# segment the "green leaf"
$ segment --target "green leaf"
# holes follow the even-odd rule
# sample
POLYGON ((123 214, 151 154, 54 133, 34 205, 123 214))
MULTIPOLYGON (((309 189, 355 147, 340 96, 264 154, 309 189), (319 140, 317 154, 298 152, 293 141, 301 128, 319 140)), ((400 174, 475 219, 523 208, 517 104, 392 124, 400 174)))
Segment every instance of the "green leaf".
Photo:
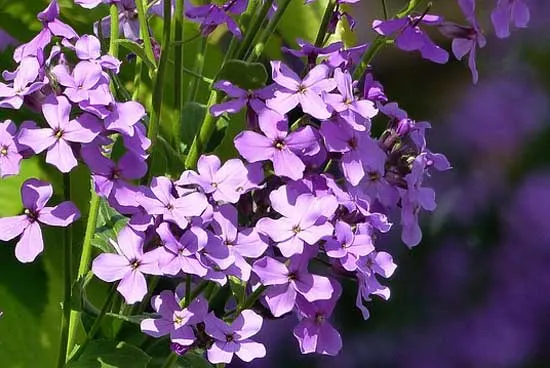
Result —
POLYGON ((100 205, 97 224, 96 231, 92 240, 92 245, 104 252, 110 253, 115 251, 111 245, 110 240, 116 240, 119 231, 128 223, 128 219, 110 207, 106 201, 102 198, 100 205))
POLYGON ((229 60, 224 66, 218 75, 217 80, 226 80, 244 89, 252 90, 264 87, 268 77, 268 75, 266 70, 262 63, 251 63, 240 60, 229 60))
POLYGON ((231 291, 237 302, 239 306, 243 304, 246 299, 246 283, 234 276, 229 276, 229 279, 231 291))
POLYGON ((195 102, 187 102, 184 106, 182 111, 180 127, 180 142, 189 147, 192 143, 194 138, 197 133, 202 122, 206 114, 206 106, 195 102))
POLYGON ((146 368, 150 361, 151 357, 135 346, 122 342, 118 342, 110 340, 97 340, 91 342, 82 355, 77 361, 68 364, 67 368, 146 368))
POLYGON ((214 366, 205 359, 203 355, 195 351, 191 351, 178 358, 176 365, 177 368, 214 368, 214 366))
POLYGON ((143 47, 136 42, 125 39, 120 39, 115 41, 121 46, 132 52, 142 59, 150 70, 154 70, 157 68, 155 59, 148 58, 143 47))
POLYGON ((223 161, 231 158, 238 157, 238 153, 235 148, 234 144, 234 140, 235 136, 244 130, 246 125, 245 113, 246 112, 242 111, 238 113, 230 115, 228 124, 225 130, 225 134, 221 142, 215 150, 214 153, 223 161))

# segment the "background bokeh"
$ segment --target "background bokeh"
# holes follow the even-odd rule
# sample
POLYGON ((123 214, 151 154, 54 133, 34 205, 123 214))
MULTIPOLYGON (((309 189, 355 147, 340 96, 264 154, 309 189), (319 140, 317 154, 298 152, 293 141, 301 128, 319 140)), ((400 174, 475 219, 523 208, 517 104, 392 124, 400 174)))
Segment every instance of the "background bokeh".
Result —
MULTIPOLYGON (((398 233, 382 239, 382 246, 392 250, 399 267, 389 282, 392 294, 389 301, 374 300, 370 305, 371 318, 363 322, 360 312, 354 307, 355 291, 353 284, 345 285, 343 300, 336 309, 334 324, 341 332, 345 347, 339 357, 300 356, 297 344, 291 332, 296 323, 294 316, 267 322, 259 338, 268 345, 268 358, 256 362, 252 367, 407 367, 472 367, 550 367, 550 171, 550 0, 529 0, 533 18, 528 29, 514 31, 510 39, 498 40, 493 34, 488 15, 497 0, 480 1, 479 17, 488 37, 488 46, 479 52, 480 82, 474 87, 466 65, 453 59, 446 65, 437 65, 421 59, 418 55, 387 48, 373 61, 375 77, 382 82, 390 99, 398 101, 412 118, 432 122, 429 140, 433 151, 446 153, 454 170, 435 175, 431 181, 437 192, 438 209, 432 214, 423 218, 424 240, 410 252, 400 241, 398 233)), ((16 263, 11 246, 0 245, 0 308, 5 314, 0 321, 0 367, 46 367, 55 360, 61 295, 61 248, 55 244, 56 234, 54 230, 46 233, 46 252, 37 263, 26 265, 16 263)), ((20 41, 28 40, 39 27, 33 17, 46 3, 38 0, 13 1, 0 0, 0 27, 20 41)), ((364 0, 354 8, 359 41, 368 42, 374 35, 370 28, 371 19, 382 16, 380 1, 364 0)), ((17 190, 23 178, 0 181, 0 216, 16 213, 20 207, 17 190)), ((102 16, 101 9, 92 14, 66 2, 62 2, 62 16, 79 31, 90 32, 91 26, 86 20, 102 16)), ((433 0, 432 12, 444 14, 448 20, 463 22, 456 0, 433 0)), ((23 174, 46 178, 59 187, 61 180, 36 161, 28 161, 23 168, 23 174)), ((0 56, 0 70, 12 68, 9 46, 0 56)), ((449 42, 436 32, 432 34, 437 43, 449 49, 449 42)), ((403 1, 387 1, 390 11, 401 8, 403 1)), ((89 191, 84 182, 76 191, 89 191)), ((32 117, 19 113, 16 118, 23 120, 32 117)), ((0 121, 8 116, 0 110, 0 121)))

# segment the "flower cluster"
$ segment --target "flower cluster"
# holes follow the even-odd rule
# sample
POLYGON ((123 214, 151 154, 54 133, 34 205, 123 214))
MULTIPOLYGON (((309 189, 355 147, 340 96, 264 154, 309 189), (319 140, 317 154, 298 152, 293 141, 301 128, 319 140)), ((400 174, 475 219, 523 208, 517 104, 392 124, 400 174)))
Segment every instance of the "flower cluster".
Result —
MULTIPOLYGON (((342 293, 341 278, 356 281, 356 305, 365 319, 370 315, 365 305, 374 295, 388 300, 391 290, 380 281, 391 277, 396 268, 392 255, 376 246, 377 239, 399 222, 402 241, 411 248, 421 241, 419 213, 436 209, 435 192, 423 182, 433 172, 451 168, 444 155, 431 152, 426 143, 427 122, 416 121, 384 94, 384 89, 370 72, 354 79, 354 72, 369 45, 347 48, 339 41, 323 47, 300 41, 298 50, 282 50, 305 60, 303 70, 294 70, 283 61, 271 61, 271 84, 252 91, 223 79, 213 85, 228 96, 227 100, 209 107, 213 118, 246 110, 248 128, 235 136, 234 145, 240 156, 223 162, 214 154, 202 154, 195 170, 190 166, 175 180, 164 175, 137 183, 148 174, 147 160, 151 142, 144 129, 145 108, 136 101, 119 101, 110 86, 122 62, 102 52, 100 39, 91 35, 80 36, 60 19, 56 0, 37 16, 44 26, 37 37, 14 50, 15 71, 2 73, 6 83, 0 83, 0 107, 16 109, 26 106, 40 113, 43 119, 18 125, 8 120, 0 125, 0 176, 17 175, 21 159, 45 152, 45 161, 67 174, 81 162, 89 168, 95 192, 129 221, 111 242, 112 252, 99 254, 92 262, 92 273, 105 282, 118 282, 117 289, 128 305, 148 301, 147 274, 186 282, 186 287, 163 291, 150 300, 155 314, 141 321, 142 332, 153 337, 170 336, 173 350, 180 354, 195 348, 205 349, 210 363, 230 363, 234 355, 247 362, 266 355, 265 346, 251 339, 262 327, 263 317, 280 318, 292 312, 299 320, 293 332, 303 353, 337 354, 343 345, 339 333, 328 321, 342 293), (225 300, 221 310, 214 311, 200 285, 243 289, 225 300), (115 155, 114 144, 122 145, 123 153, 115 155)), ((448 62, 448 53, 433 43, 420 27, 437 26, 454 37, 453 50, 458 59, 470 52, 470 64, 476 80, 475 48, 486 43, 474 17, 474 1, 459 1, 472 28, 445 23, 440 16, 424 14, 374 22, 373 29, 385 38, 394 38, 398 48, 419 51, 423 57, 438 63, 448 62)), ((24 215, 0 219, 0 241, 21 237, 15 251, 19 261, 32 262, 43 249, 40 225, 67 226, 79 218, 79 211, 68 201, 53 207, 44 207, 53 194, 51 185, 31 178, 22 187, 24 215)), ((223 5, 209 4, 187 9, 187 18, 201 21, 201 33, 206 36, 223 23, 238 40, 242 32, 231 15, 244 13, 249 1, 231 0, 223 5)), ((116 1, 121 14, 120 24, 127 39, 139 38, 133 1, 116 1)), ((506 34, 501 13, 512 12, 517 26, 526 24, 521 0, 512 5, 501 1, 493 19, 501 37, 506 34)), ((330 24, 349 16, 337 6, 332 11, 330 24)), ((84 7, 93 8, 106 0, 78 0, 84 7)))

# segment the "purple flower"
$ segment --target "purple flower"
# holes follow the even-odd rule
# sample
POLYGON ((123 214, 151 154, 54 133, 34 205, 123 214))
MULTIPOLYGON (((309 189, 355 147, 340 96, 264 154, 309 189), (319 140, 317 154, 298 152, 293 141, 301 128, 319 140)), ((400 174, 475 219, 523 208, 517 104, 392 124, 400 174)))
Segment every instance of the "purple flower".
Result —
POLYGON ((117 59, 110 55, 101 55, 101 45, 99 39, 93 36, 87 35, 82 35, 77 41, 74 46, 77 57, 81 60, 88 60, 92 62, 96 63, 102 67, 102 68, 112 70, 116 73, 118 73, 121 62, 117 59))
POLYGON ((11 45, 17 45, 18 43, 16 39, 15 39, 9 34, 5 31, 1 29, 0 30, 0 52, 4 51, 5 49, 11 45))
POLYGON ((357 130, 366 130, 371 118, 377 115, 378 111, 373 102, 369 100, 360 100, 355 97, 353 91, 354 84, 350 73, 337 68, 334 73, 334 79, 337 85, 338 94, 334 93, 324 94, 323 98, 342 118, 357 130))
POLYGON ((336 42, 332 43, 325 47, 318 47, 301 39, 295 40, 300 48, 299 50, 290 49, 286 47, 282 47, 282 51, 290 54, 298 58, 305 57, 307 58, 309 67, 314 67, 319 56, 325 56, 336 52, 344 46, 343 42, 336 42))
POLYGON ((235 146, 241 155, 249 162, 256 162, 268 160, 272 161, 274 169, 276 175, 285 176, 295 180, 302 179, 305 166, 299 156, 302 155, 313 155, 319 152, 320 148, 318 140, 312 127, 307 126, 288 134, 288 124, 286 120, 275 120, 261 119, 259 123, 261 131, 266 135, 264 135, 251 131, 244 131, 238 134, 234 140, 235 146))
POLYGON ((106 129, 115 131, 129 137, 133 137, 136 131, 135 126, 146 114, 144 107, 140 103, 133 101, 126 102, 115 102, 108 107, 110 114, 105 119, 104 124, 106 129))
POLYGON ((303 298, 297 298, 297 307, 300 320, 299 324, 293 329, 293 334, 298 341, 302 354, 319 353, 319 354, 335 356, 339 353, 342 347, 342 341, 339 333, 328 321, 341 294, 341 286, 332 279, 331 284, 334 290, 332 297, 328 300, 308 302, 303 298))
POLYGON ((249 362, 257 358, 265 357, 266 350, 263 344, 253 341, 250 338, 258 333, 262 327, 263 321, 262 317, 257 314, 253 311, 248 309, 242 311, 240 315, 229 325, 212 314, 207 317, 205 321, 205 332, 214 339, 214 342, 207 352, 207 356, 209 361, 214 364, 223 363, 230 363, 235 353, 242 361, 249 362))
POLYGON ((279 61, 271 61, 272 71, 272 77, 274 81, 280 88, 275 91, 275 97, 267 100, 266 104, 270 108, 281 114, 285 114, 290 111, 299 104, 304 112, 318 119, 328 119, 331 115, 326 104, 321 97, 322 92, 331 92, 336 86, 334 79, 329 78, 330 68, 326 65, 322 64, 315 67, 310 71, 303 80, 287 66, 279 61))
POLYGON ((64 93, 71 102, 78 103, 84 101, 89 100, 94 90, 98 83, 107 83, 107 79, 103 77, 102 70, 99 65, 88 61, 80 61, 75 67, 71 75, 69 74, 66 65, 58 65, 52 69, 52 73, 55 77, 57 82, 61 85, 65 87, 64 93))
POLYGON ((185 14, 188 18, 201 21, 200 29, 203 36, 207 36, 215 30, 219 25, 226 24, 231 33, 238 39, 242 39, 242 34, 237 24, 228 13, 239 15, 244 12, 248 5, 248 0, 228 0, 225 4, 221 5, 213 4, 203 5, 195 7, 191 6, 187 8, 185 14))
POLYGON ((0 107, 5 108, 19 109, 22 105, 25 97, 37 91, 43 87, 46 84, 37 80, 40 72, 40 65, 38 61, 35 57, 30 56, 23 59, 15 72, 11 74, 13 82, 11 87, 0 82, 0 107))
POLYGON ((357 267, 356 262, 361 256, 365 256, 374 251, 373 241, 366 224, 358 224, 355 233, 350 225, 342 221, 337 221, 335 225, 335 235, 333 238, 327 239, 324 247, 327 255, 332 258, 337 258, 344 268, 349 271, 355 271, 357 267))
POLYGON ((365 169, 369 172, 374 171, 384 173, 385 154, 374 140, 370 136, 369 132, 365 131, 358 131, 351 128, 348 124, 336 123, 329 121, 324 121, 321 127, 321 134, 324 138, 328 150, 332 152, 342 152, 343 154, 341 161, 342 170, 347 181, 353 186, 357 186, 365 175, 365 169))
POLYGON ((89 143, 95 139, 99 132, 100 128, 99 121, 93 116, 86 113, 73 120, 69 120, 71 109, 71 105, 67 99, 61 95, 44 103, 42 107, 42 111, 47 122, 50 128, 36 129, 22 129, 19 139, 20 143, 30 148, 36 153, 40 153, 47 149, 46 162, 54 165, 62 172, 66 173, 71 171, 77 165, 77 161, 70 144, 71 142, 84 143, 89 143))
POLYGON ((192 192, 180 197, 175 197, 173 193, 174 187, 170 179, 163 177, 155 177, 152 181, 149 195, 141 197, 138 201, 150 215, 162 215, 164 220, 177 224, 181 229, 185 229, 189 223, 188 217, 197 216, 201 215, 207 207, 208 203, 204 194, 196 192, 192 192))
POLYGON ((370 315, 368 310, 365 306, 363 300, 370 301, 370 295, 376 295, 386 300, 388 300, 390 296, 390 289, 387 287, 380 284, 375 275, 379 275, 385 278, 391 277, 397 267, 393 261, 393 259, 389 253, 385 252, 373 252, 368 255, 359 259, 357 263, 358 268, 357 277, 359 285, 356 301, 356 305, 361 311, 364 319, 368 319, 370 315))
POLYGON ((52 0, 46 9, 39 13, 37 17, 42 24, 43 28, 38 35, 29 42, 21 45, 14 51, 14 55, 13 57, 16 62, 20 62, 24 58, 31 56, 38 56, 51 41, 52 35, 62 37, 65 39, 73 39, 78 38, 78 34, 69 26, 59 20, 59 9, 57 0, 52 0))
POLYGON ((53 189, 51 185, 45 182, 34 179, 29 179, 23 183, 21 190, 23 205, 25 209, 24 214, 17 216, 4 218, 0 218, 0 240, 5 241, 9 241, 20 235, 22 235, 16 246, 15 251, 16 258, 21 262, 25 263, 32 262, 42 252, 44 247, 40 223, 52 226, 64 227, 68 226, 80 218, 80 214, 77 208, 70 202, 64 202, 54 207, 44 207, 53 194, 53 189))
POLYGON ((313 302, 319 300, 327 300, 331 298, 334 291, 329 278, 317 275, 310 274, 307 270, 307 265, 309 258, 305 256, 298 256, 292 257, 288 266, 270 257, 266 256, 253 263, 253 272, 260 278, 260 282, 265 286, 269 286, 265 293, 265 300, 270 310, 275 317, 279 317, 291 311, 294 307, 298 293, 308 301, 313 302))
POLYGON ((159 252, 159 267, 164 274, 175 276, 179 273, 182 272, 203 277, 207 274, 208 270, 200 261, 197 257, 197 253, 203 249, 208 242, 208 234, 201 228, 197 226, 193 226, 186 230, 179 240, 172 234, 168 223, 164 222, 158 226, 157 231, 163 245, 164 252, 159 252))
POLYGON ((92 266, 93 273, 100 279, 106 282, 114 282, 120 280, 117 290, 122 294, 127 304, 132 304, 141 301, 147 293, 147 284, 144 274, 160 275, 157 253, 153 251, 144 253, 144 238, 136 233, 127 226, 118 233, 117 242, 110 240, 117 253, 103 253, 94 259, 92 266))
POLYGON ((0 123, 0 178, 4 178, 8 176, 16 175, 19 173, 20 163, 23 158, 18 149, 15 138, 17 127, 10 119, 0 123))
POLYGON ((84 147, 81 152, 83 159, 90 169, 92 173, 92 178, 95 186, 95 190, 98 194, 107 198, 111 196, 116 199, 120 195, 119 191, 126 189, 129 185, 129 181, 142 178, 147 173, 147 165, 145 161, 131 152, 126 152, 119 160, 117 164, 101 154, 97 147, 84 147))
POLYGON ((491 18, 497 37, 502 38, 506 38, 510 36, 510 24, 512 21, 517 28, 526 28, 530 20, 530 11, 524 0, 499 0, 496 7, 491 14, 491 18))
POLYGON ((377 20, 373 21, 373 29, 378 33, 385 36, 396 34, 395 43, 398 48, 405 51, 419 51, 423 58, 430 60, 437 63, 444 64, 448 62, 448 53, 434 43, 424 31, 420 28, 419 24, 432 25, 438 25, 442 23, 442 18, 435 15, 425 14, 421 16, 407 17, 385 21, 377 20))
POLYGON ((194 184, 200 186, 205 193, 210 194, 215 201, 235 203, 239 200, 241 194, 238 187, 247 180, 248 172, 241 160, 237 159, 231 159, 222 165, 218 157, 211 155, 202 155, 199 159, 197 165, 198 173, 194 171, 190 170, 184 172, 176 185, 183 185, 194 184))
MULTIPOLYGON (((123 34, 125 38, 134 41, 138 41, 140 38, 140 29, 135 0, 118 0, 116 1, 119 13, 118 15, 119 33, 123 34)), ((105 37, 109 35, 111 24, 111 20, 110 15, 101 19, 98 25, 96 21, 94 25, 94 33, 98 36, 98 26, 101 28, 102 33, 105 37)), ((81 3, 85 1, 98 4, 98 0, 86 1, 88 0, 79 0, 81 3)), ((151 6, 150 12, 154 12, 155 6, 151 6)), ((88 7, 83 4, 81 6, 88 7)))
POLYGON ((350 70, 353 65, 357 65, 364 53, 367 48, 366 44, 361 45, 349 48, 342 47, 338 50, 328 55, 328 58, 324 62, 328 65, 333 68, 342 68, 346 70, 350 70))
POLYGON ((214 214, 214 219, 213 226, 218 236, 222 239, 224 245, 228 247, 230 253, 234 258, 234 262, 226 271, 226 273, 233 275, 244 281, 249 281, 251 270, 252 268, 245 258, 255 259, 259 257, 267 250, 268 246, 260 237, 256 230, 252 228, 246 229, 238 230, 238 214, 236 208, 230 205, 223 205, 214 214))
POLYGON ((324 237, 332 235, 334 229, 331 223, 325 220, 329 217, 333 215, 338 205, 335 197, 331 195, 327 195, 320 197, 315 197, 308 193, 300 194, 293 198, 294 193, 288 193, 287 188, 283 187, 273 192, 269 196, 272 208, 283 216, 277 219, 273 219, 266 217, 262 218, 257 224, 258 231, 268 236, 272 239, 285 257, 289 257, 296 254, 302 254, 304 247, 304 243, 313 245, 324 237))
POLYGON ((420 227, 418 224, 418 213, 422 208, 428 211, 432 211, 436 208, 435 193, 432 188, 425 187, 421 187, 426 167, 426 154, 421 154, 413 161, 411 173, 405 176, 407 184, 407 190, 400 189, 402 207, 401 211, 402 241, 410 247, 416 246, 421 240, 422 235, 420 227))
POLYGON ((150 318, 142 320, 140 324, 141 331, 148 335, 156 338, 169 335, 172 342, 184 346, 191 346, 195 340, 195 334, 191 326, 204 321, 208 311, 208 303, 201 295, 193 300, 187 308, 180 308, 180 301, 177 295, 167 289, 158 294, 151 299, 151 304, 153 308, 160 316, 160 318, 150 318))
POLYGON ((469 54, 468 65, 472 73, 473 83, 476 84, 479 78, 476 63, 476 51, 477 47, 482 48, 486 46, 486 39, 482 32, 475 15, 475 4, 474 0, 459 0, 459 4, 470 25, 471 26, 464 26, 452 23, 444 23, 439 28, 444 35, 453 39, 452 46, 453 53, 458 60, 460 60, 467 54, 469 54))

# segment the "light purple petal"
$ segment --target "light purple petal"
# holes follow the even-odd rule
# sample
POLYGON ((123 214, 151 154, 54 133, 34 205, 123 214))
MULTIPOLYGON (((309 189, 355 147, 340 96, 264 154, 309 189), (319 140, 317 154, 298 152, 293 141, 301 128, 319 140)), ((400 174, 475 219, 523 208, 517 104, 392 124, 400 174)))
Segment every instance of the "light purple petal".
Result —
POLYGON ((38 255, 43 251, 44 247, 41 229, 38 223, 34 222, 29 225, 24 231, 20 239, 15 248, 15 256, 20 262, 25 263, 33 262, 38 255))

